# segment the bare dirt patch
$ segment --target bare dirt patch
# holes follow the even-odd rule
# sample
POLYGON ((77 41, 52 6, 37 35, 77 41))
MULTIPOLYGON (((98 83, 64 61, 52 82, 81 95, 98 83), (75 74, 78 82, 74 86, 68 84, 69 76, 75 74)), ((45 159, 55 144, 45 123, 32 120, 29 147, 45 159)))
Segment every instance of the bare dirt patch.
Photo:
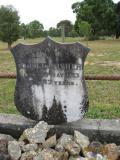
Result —
POLYGON ((97 64, 104 66, 113 66, 120 67, 120 61, 103 61, 91 62, 87 61, 86 60, 85 65, 92 65, 90 66, 97 64))
POLYGON ((120 67, 120 61, 105 61, 101 62, 98 62, 96 63, 104 66, 113 66, 120 67))

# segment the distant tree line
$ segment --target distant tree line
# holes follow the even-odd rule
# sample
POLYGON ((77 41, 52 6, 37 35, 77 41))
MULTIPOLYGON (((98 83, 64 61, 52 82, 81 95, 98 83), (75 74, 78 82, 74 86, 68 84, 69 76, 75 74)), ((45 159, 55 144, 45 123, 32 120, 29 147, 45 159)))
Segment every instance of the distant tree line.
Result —
POLYGON ((30 23, 25 25, 23 22, 20 26, 20 37, 22 38, 23 36, 24 39, 29 38, 37 38, 43 36, 44 36, 44 28, 43 23, 42 25, 39 21, 35 20, 31 22, 30 23))
POLYGON ((12 6, 0 6, 0 40, 1 40, 8 43, 8 47, 10 48, 13 42, 14 42, 19 38, 33 38, 50 36, 53 37, 60 37, 61 35, 61 29, 64 25, 64 30, 66 38, 67 37, 72 37, 83 36, 88 40, 93 40, 97 39, 101 36, 116 36, 117 40, 120 36, 120 3, 119 1, 116 5, 112 0, 83 0, 85 1, 75 3, 72 5, 72 9, 75 14, 76 14, 76 19, 75 24, 72 24, 71 21, 67 20, 63 20, 61 21, 54 27, 49 28, 49 30, 44 30, 44 27, 42 23, 37 20, 35 20, 27 24, 21 23, 20 22, 20 18, 16 9, 12 6))
POLYGON ((54 27, 49 28, 49 30, 44 30, 44 27, 42 23, 41 23, 37 20, 35 20, 27 24, 21 23, 20 22, 20 18, 16 9, 12 6, 0 6, 0 40, 1 40, 8 43, 8 48, 11 48, 12 43, 16 41, 17 39, 22 38, 26 39, 27 38, 34 38, 50 36, 55 37, 60 37, 61 35, 61 26, 64 25, 65 29, 65 36, 68 37, 66 36, 74 37, 78 36, 77 32, 74 30, 74 26, 69 20, 65 20, 61 21, 54 27))
POLYGON ((119 38, 120 36, 120 3, 119 1, 116 5, 112 0, 83 0, 85 1, 74 3, 72 6, 73 12, 77 14, 76 15, 75 29, 79 35, 80 33, 80 29, 82 25, 82 24, 80 23, 85 22, 91 26, 91 28, 90 39, 93 40, 98 38, 101 36, 112 36, 116 35, 116 38, 119 38))
POLYGON ((25 25, 23 22, 20 26, 21 30, 20 36, 26 38, 31 38, 44 37, 49 36, 56 37, 60 37, 61 35, 61 26, 64 25, 65 29, 65 36, 68 37, 74 37, 78 36, 77 32, 75 32, 74 27, 74 26, 71 21, 67 20, 60 21, 57 25, 55 29, 55 27, 50 27, 49 30, 44 30, 44 28, 43 23, 42 25, 39 21, 35 20, 31 22, 30 23, 25 25))

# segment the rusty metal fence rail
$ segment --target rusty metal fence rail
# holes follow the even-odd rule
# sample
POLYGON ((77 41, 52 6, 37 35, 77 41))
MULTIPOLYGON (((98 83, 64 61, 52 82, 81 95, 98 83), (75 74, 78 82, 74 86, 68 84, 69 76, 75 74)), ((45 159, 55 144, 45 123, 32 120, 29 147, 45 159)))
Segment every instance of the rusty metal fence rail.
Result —
MULTIPOLYGON (((119 81, 120 80, 120 76, 118 75, 112 76, 114 75, 107 76, 99 75, 101 76, 97 75, 98 76, 92 75, 85 75, 85 79, 88 80, 104 80, 115 81, 119 81)), ((16 73, 8 72, 2 73, 4 72, 1 73, 0 71, 0 78, 11 79, 15 79, 16 77, 16 73)))
MULTIPOLYGON (((88 114, 87 112, 87 117, 92 118, 102 118, 107 119, 116 118, 120 118, 120 75, 108 75, 110 76, 104 75, 85 75, 87 90, 88 88, 89 102, 90 102, 89 106, 90 106, 88 114)), ((14 72, 0 72, 0 112, 5 113, 12 113, 19 114, 19 113, 16 108, 14 102, 14 96, 16 81, 16 73, 14 72)))

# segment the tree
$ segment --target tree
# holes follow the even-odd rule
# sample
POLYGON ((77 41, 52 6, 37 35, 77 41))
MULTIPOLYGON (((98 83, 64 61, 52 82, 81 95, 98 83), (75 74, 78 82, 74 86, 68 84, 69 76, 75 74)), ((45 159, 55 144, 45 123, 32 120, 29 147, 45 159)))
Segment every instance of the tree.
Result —
POLYGON ((87 45, 88 47, 88 42, 91 31, 91 26, 88 22, 84 21, 80 21, 78 24, 79 29, 79 33, 83 36, 84 36, 87 41, 87 45))
POLYGON ((77 32, 73 29, 71 32, 69 32, 68 36, 71 37, 78 37, 79 36, 77 32))
POLYGON ((0 40, 4 41, 2 42, 7 42, 8 44, 8 48, 11 48, 12 43, 16 41, 19 37, 20 31, 20 25, 19 27, 20 21, 19 22, 20 16, 19 18, 18 13, 15 8, 14 8, 11 6, 1 6, 0 9, 0 40))
POLYGON ((69 31, 70 33, 73 29, 73 26, 71 21, 67 20, 63 20, 61 21, 57 24, 57 28, 61 29, 62 25, 63 27, 64 25, 65 33, 66 38, 69 34, 69 31))
POLYGON ((47 37, 48 35, 48 31, 46 30, 44 30, 41 35, 43 37, 47 37))
POLYGON ((35 38, 40 37, 43 33, 43 28, 44 30, 43 23, 42 25, 39 21, 35 20, 31 22, 28 24, 29 36, 29 38, 35 38))
POLYGON ((116 5, 116 13, 119 14, 120 14, 120 3, 119 1, 116 5))
POLYGON ((116 15, 116 38, 117 40, 120 36, 120 3, 119 1, 116 5, 116 11, 115 9, 116 15))
MULTIPOLYGON (((115 5, 112 0, 83 0, 85 1, 74 3, 72 6, 73 12, 76 13, 76 24, 80 21, 85 21, 89 23, 91 25, 92 31, 91 30, 93 38, 102 35, 111 35, 115 33, 115 5)), ((79 32, 79 28, 75 27, 77 32, 79 32)))
POLYGON ((23 22, 20 26, 21 31, 20 34, 24 39, 28 38, 29 36, 29 28, 27 24, 26 26, 23 22))
POLYGON ((50 30, 48 31, 49 35, 49 36, 54 37, 59 37, 60 35, 60 29, 52 27, 48 29, 50 30))

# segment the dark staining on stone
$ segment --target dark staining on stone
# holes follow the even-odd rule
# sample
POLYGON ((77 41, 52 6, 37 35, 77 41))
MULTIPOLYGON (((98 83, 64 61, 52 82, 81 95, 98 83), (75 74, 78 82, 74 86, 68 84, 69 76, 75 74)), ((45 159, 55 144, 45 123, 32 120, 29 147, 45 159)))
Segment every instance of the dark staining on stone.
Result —
POLYGON ((83 106, 80 108, 82 114, 87 112, 88 110, 89 104, 89 100, 87 95, 85 95, 84 97, 83 95, 82 102, 79 104, 83 106))
POLYGON ((61 103, 56 101, 55 97, 54 97, 52 106, 51 106, 49 110, 48 110, 46 106, 44 104, 42 111, 42 120, 46 121, 47 122, 49 123, 47 124, 55 124, 53 125, 57 124, 61 124, 67 122, 67 118, 63 111, 61 103))
POLYGON ((59 62, 57 63, 62 64, 75 64, 77 60, 76 57, 69 52, 65 50, 65 51, 61 53, 63 54, 60 54, 59 58, 59 62), (68 53, 67 54, 67 52, 68 52, 68 53))
POLYGON ((75 55, 74 56, 72 51, 71 53, 70 48, 68 51, 68 48, 64 48, 63 45, 61 45, 57 43, 56 43, 53 41, 49 39, 46 39, 42 45, 41 43, 41 48, 40 48, 42 52, 43 52, 47 55, 45 56, 48 57, 48 60, 51 58, 53 64, 68 63, 72 63, 72 64, 74 63, 75 64, 77 59, 75 55))
MULTIPOLYGON (((45 85, 52 85, 53 88, 55 88, 59 89, 59 92, 63 92, 63 90, 60 90, 60 87, 65 86, 66 91, 70 86, 72 88, 77 85, 80 87, 78 82, 80 80, 83 86, 86 95, 85 83, 81 75, 83 74, 83 68, 84 60, 87 54, 86 53, 88 49, 85 47, 81 45, 76 43, 70 44, 62 44, 55 42, 49 38, 46 38, 43 42, 38 44, 32 45, 21 45, 23 44, 18 45, 11 50, 13 54, 15 60, 17 71, 17 78, 15 96, 15 104, 18 110, 25 116, 32 119, 36 120, 40 120, 39 114, 40 115, 42 114, 37 112, 39 112, 36 108, 35 104, 37 104, 37 102, 33 103, 33 93, 32 89, 31 89, 34 84, 37 87, 42 87, 42 91, 44 92, 44 89, 45 85), (81 58, 82 61, 79 65, 78 61, 78 58, 81 58)), ((61 103, 56 101, 54 97, 53 102, 53 103, 50 109, 48 111, 47 106, 42 106, 45 104, 41 104, 40 108, 41 107, 43 107, 43 114, 42 119, 43 118, 50 123, 56 124, 67 122, 67 119, 65 113, 67 112, 67 108, 62 107, 61 103)), ((81 105, 82 109, 82 112, 87 111, 87 107, 89 103, 88 101, 88 97, 86 96, 83 101, 81 105)), ((39 98, 42 99, 41 95, 39 98)), ((74 118, 75 114, 74 116, 73 114, 73 120, 74 118)), ((54 91, 54 89, 50 91, 54 91)), ((69 101, 68 99, 68 103, 69 105, 69 101)), ((37 101, 37 99, 34 100, 37 101)))
POLYGON ((18 106, 18 103, 20 107, 17 108, 20 113, 21 113, 28 118, 31 118, 31 116, 33 120, 39 120, 39 114, 35 111, 32 100, 31 96, 32 94, 30 87, 30 85, 27 81, 23 82, 25 83, 22 87, 19 83, 19 88, 17 84, 16 86, 16 89, 14 95, 15 95, 14 97, 15 105, 18 106))
POLYGON ((48 110, 45 104, 42 109, 42 120, 47 122, 48 118, 48 110))
POLYGON ((67 112, 67 106, 64 106, 64 112, 67 112))

